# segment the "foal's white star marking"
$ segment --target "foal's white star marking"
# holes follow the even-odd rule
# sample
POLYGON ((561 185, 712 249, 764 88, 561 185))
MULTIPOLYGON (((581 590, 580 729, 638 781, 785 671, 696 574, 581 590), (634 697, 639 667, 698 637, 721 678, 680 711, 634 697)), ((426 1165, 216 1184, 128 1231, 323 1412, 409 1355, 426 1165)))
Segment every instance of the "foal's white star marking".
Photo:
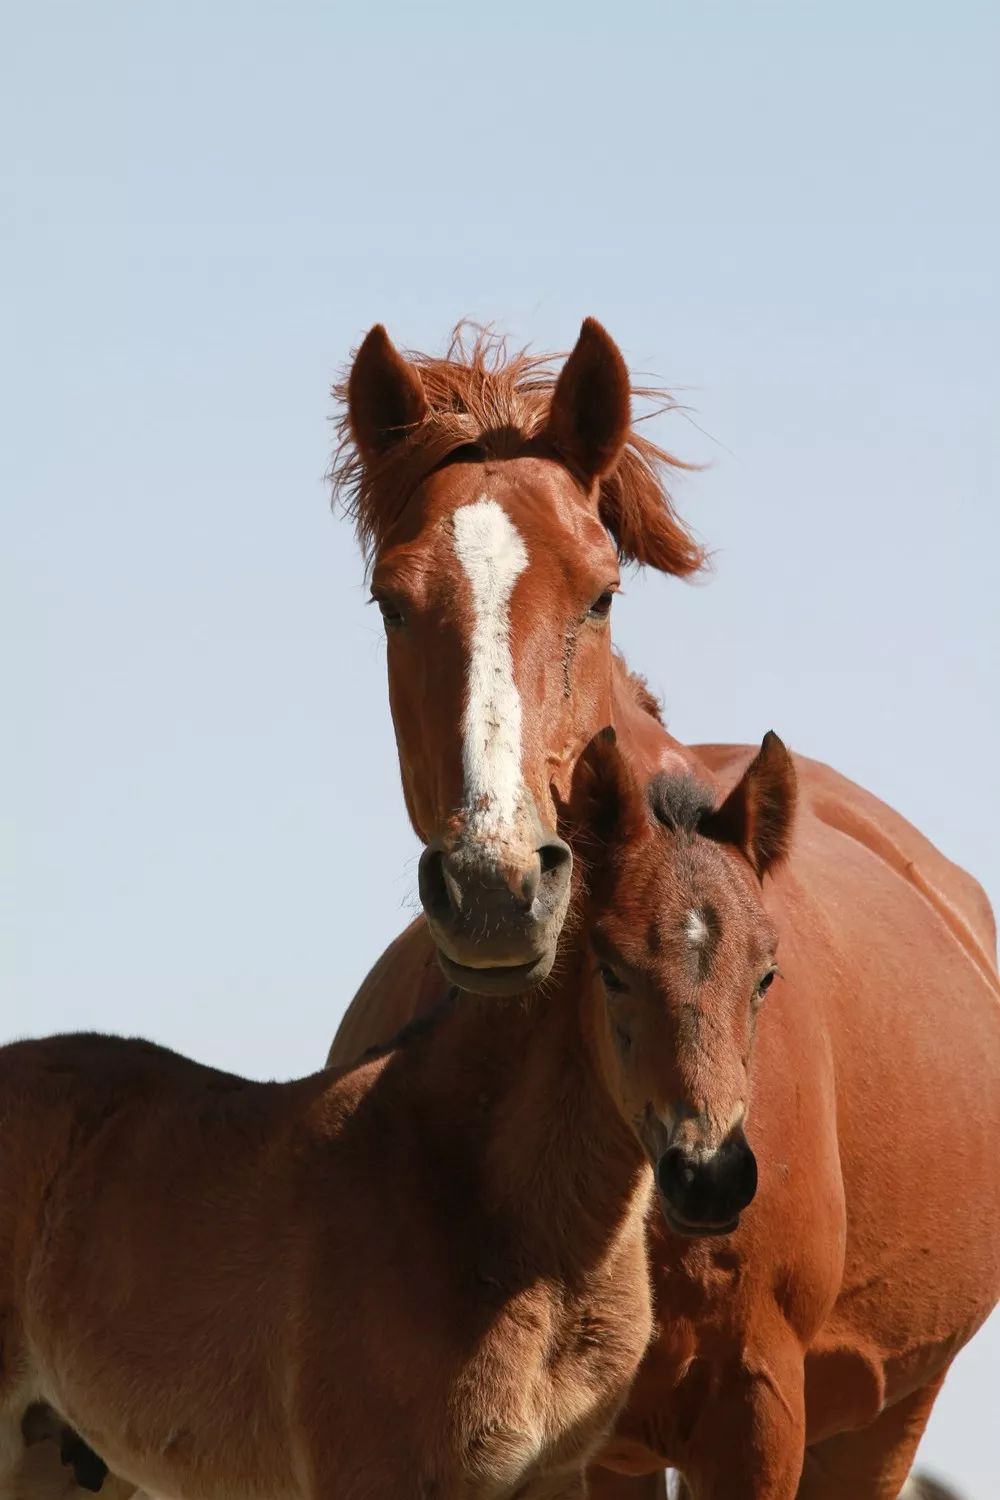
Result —
POLYGON ((692 909, 688 913, 685 924, 685 934, 693 947, 703 947, 709 936, 709 930, 702 913, 696 909, 692 909))

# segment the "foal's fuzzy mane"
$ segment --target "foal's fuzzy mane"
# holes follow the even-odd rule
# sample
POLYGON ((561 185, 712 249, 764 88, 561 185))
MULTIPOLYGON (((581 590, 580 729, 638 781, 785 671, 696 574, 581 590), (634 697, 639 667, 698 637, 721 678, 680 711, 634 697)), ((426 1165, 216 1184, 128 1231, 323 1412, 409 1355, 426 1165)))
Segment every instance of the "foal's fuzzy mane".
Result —
POLYGON ((420 1039, 433 1033, 448 1013, 453 1009, 459 993, 457 987, 450 987, 445 996, 428 1011, 410 1018, 386 1042, 376 1042, 368 1046, 353 1066, 357 1066, 374 1061, 406 1047, 420 1039))
POLYGON ((696 834, 705 815, 715 809, 714 793, 689 772, 678 774, 661 773, 654 777, 647 790, 647 797, 650 808, 659 823, 675 833, 696 834))
MULTIPOLYGON (((463 450, 473 450, 481 458, 504 459, 521 454, 543 436, 563 356, 509 350, 506 339, 488 327, 465 321, 456 325, 443 358, 407 350, 406 357, 418 371, 428 404, 427 414, 379 458, 365 462, 353 438, 347 405, 349 368, 335 385, 337 445, 329 475, 334 496, 354 521, 360 545, 369 564, 417 486, 434 470, 463 450)), ((653 506, 659 514, 659 530, 669 538, 670 571, 679 576, 691 575, 706 565, 706 555, 677 514, 666 482, 670 472, 694 468, 640 434, 633 425, 617 467, 601 481, 600 506, 626 520, 622 530, 627 536, 653 506)), ((633 387, 632 396, 650 408, 640 420, 677 407, 669 393, 653 387, 633 387)))

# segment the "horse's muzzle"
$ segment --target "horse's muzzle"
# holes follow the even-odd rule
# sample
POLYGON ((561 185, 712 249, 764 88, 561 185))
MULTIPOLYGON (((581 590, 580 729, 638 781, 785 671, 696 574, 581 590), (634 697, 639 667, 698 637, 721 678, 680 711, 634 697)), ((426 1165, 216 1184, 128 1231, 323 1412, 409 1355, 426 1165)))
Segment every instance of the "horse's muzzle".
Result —
POLYGON ((451 983, 470 991, 493 995, 517 993, 545 979, 551 968, 568 903, 572 863, 570 848, 561 840, 550 836, 518 858, 506 853, 502 861, 488 848, 461 844, 449 850, 433 846, 425 850, 419 862, 419 894, 444 973, 451 983))

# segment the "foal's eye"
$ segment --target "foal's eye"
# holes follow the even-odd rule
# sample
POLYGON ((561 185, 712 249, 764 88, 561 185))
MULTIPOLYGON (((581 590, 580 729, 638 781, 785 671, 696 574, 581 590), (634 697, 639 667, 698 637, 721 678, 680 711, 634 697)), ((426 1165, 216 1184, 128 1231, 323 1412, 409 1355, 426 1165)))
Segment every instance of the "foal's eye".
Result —
POLYGON ((632 1043, 631 1035, 627 1028, 622 1025, 617 1021, 612 1022, 612 1030, 615 1041, 620 1050, 624 1054, 630 1050, 632 1043))
POLYGON ((399 608, 383 595, 373 595, 373 601, 377 606, 387 629, 394 629, 403 625, 403 615, 399 608))
POLYGON ((615 971, 609 965, 601 964, 598 971, 605 988, 612 993, 622 993, 625 989, 625 985, 615 971))
POLYGON ((592 604, 588 612, 591 618, 604 621, 609 616, 615 591, 609 588, 603 591, 592 604))

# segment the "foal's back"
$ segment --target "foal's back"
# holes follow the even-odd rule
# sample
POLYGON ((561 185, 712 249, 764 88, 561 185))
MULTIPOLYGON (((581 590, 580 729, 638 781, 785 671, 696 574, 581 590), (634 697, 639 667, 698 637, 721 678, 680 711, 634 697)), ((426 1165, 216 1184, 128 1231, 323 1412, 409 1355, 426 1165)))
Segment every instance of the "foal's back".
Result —
POLYGON ((294 1155, 283 1154, 283 1173, 270 1164, 283 1118, 297 1119, 310 1084, 262 1085, 217 1072, 148 1043, 91 1034, 17 1043, 0 1050, 0 1307, 7 1310, 0 1369, 0 1422, 19 1420, 26 1402, 44 1399, 89 1437, 113 1470, 128 1474, 137 1434, 143 1459, 160 1450, 169 1460, 165 1476, 185 1467, 185 1444, 197 1479, 213 1493, 198 1426, 213 1424, 230 1473, 250 1493, 265 1488, 280 1456, 287 1467, 286 1420, 278 1375, 261 1356, 261 1346, 287 1338, 289 1255, 278 1243, 295 1185, 294 1155), (252 1418, 253 1440, 225 1426, 234 1417, 241 1425, 252 1418))

